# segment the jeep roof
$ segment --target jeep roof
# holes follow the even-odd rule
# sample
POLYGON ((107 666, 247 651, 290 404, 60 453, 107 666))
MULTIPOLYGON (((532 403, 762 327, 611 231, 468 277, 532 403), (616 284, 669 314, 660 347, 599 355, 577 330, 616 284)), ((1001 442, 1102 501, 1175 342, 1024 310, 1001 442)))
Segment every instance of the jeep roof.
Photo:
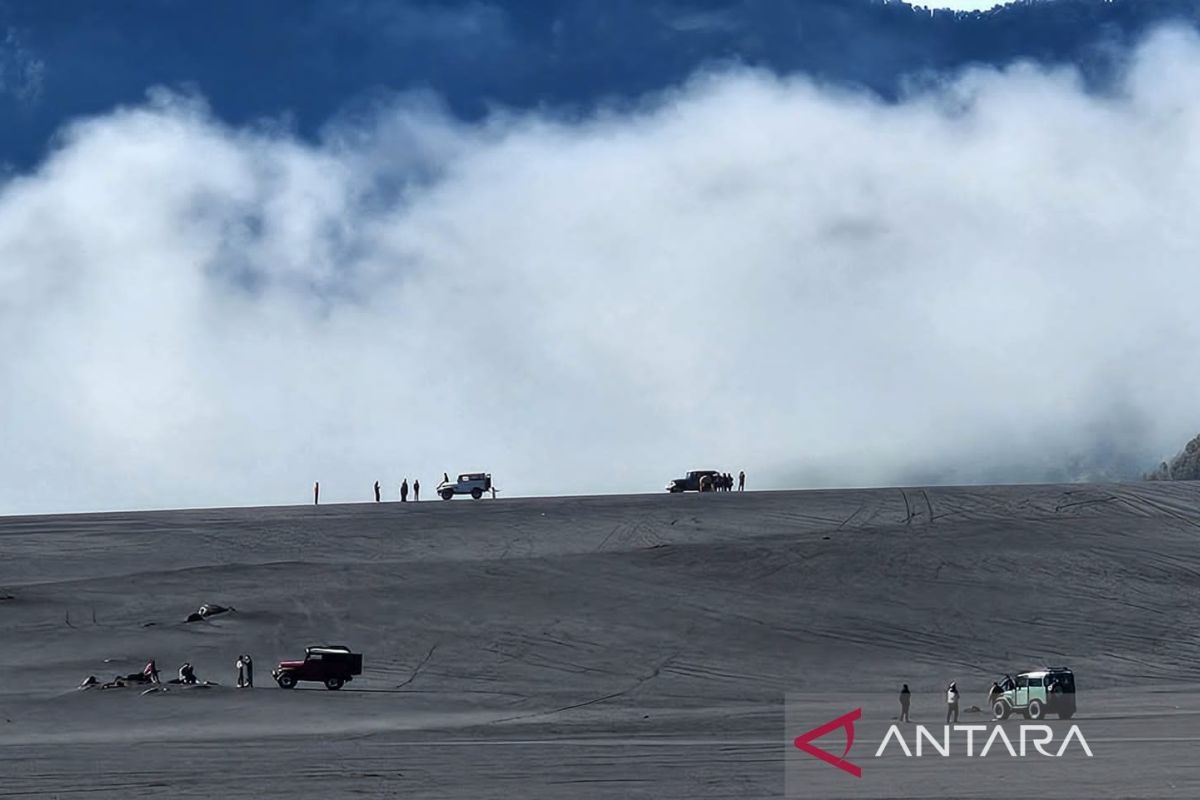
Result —
POLYGON ((320 645, 316 646, 311 646, 306 648, 306 654, 316 653, 334 655, 350 655, 352 651, 348 647, 340 645, 320 645))
POLYGON ((1055 674, 1072 673, 1069 667, 1048 667, 1042 669, 1034 670, 1018 673, 1019 676, 1036 677, 1042 677, 1046 675, 1055 674))

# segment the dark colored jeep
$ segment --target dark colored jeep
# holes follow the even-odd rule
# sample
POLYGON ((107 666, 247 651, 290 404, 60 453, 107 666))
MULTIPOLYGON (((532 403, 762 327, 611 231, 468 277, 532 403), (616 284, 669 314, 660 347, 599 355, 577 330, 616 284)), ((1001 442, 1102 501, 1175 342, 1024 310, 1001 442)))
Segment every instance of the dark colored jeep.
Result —
POLYGON ((293 689, 299 681, 322 682, 328 690, 336 690, 362 672, 362 655, 351 652, 349 647, 322 645, 306 647, 304 661, 282 661, 272 673, 279 686, 285 689, 293 689))
POLYGON ((700 491, 700 481, 703 476, 707 476, 714 480, 721 474, 715 470, 697 470, 688 472, 685 477, 672 480, 666 485, 666 490, 671 493, 679 493, 689 491, 700 491))

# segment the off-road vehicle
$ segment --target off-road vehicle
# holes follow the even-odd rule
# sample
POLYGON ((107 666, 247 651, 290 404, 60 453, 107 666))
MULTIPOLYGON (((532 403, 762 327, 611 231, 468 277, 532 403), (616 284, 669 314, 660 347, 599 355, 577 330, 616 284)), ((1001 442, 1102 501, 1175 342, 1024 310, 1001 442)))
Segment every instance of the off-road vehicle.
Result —
POLYGON ((700 481, 703 476, 707 476, 714 481, 721 473, 715 470, 696 470, 687 472, 685 477, 672 480, 665 487, 668 492, 675 493, 679 493, 689 491, 700 491, 700 481))
POLYGON ((1002 720, 1014 713, 1019 713, 1030 720, 1041 720, 1049 713, 1057 714, 1060 719, 1070 719, 1076 711, 1076 687, 1073 673, 1068 667, 1049 667, 1044 669, 1020 673, 1015 679, 1007 677, 993 686, 991 699, 993 718, 1002 720))
POLYGON ((477 500, 482 498, 484 493, 493 490, 491 474, 482 473, 459 474, 456 482, 451 483, 443 482, 437 487, 437 491, 444 501, 452 499, 456 494, 463 495, 469 494, 472 498, 477 500))
POLYGON ((323 683, 328 690, 336 690, 362 672, 362 655, 351 652, 348 647, 340 645, 319 645, 306 648, 304 661, 282 661, 272 673, 279 686, 285 689, 293 689, 299 681, 318 682, 323 683))

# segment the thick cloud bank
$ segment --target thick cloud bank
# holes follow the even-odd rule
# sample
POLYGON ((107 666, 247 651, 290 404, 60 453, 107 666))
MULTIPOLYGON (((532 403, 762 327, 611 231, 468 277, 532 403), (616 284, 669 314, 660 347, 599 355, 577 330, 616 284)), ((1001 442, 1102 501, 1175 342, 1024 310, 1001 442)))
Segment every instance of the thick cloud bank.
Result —
POLYGON ((0 431, 0 512, 303 501, 318 478, 328 499, 366 499, 375 478, 392 494, 403 475, 431 486, 442 471, 489 469, 509 494, 653 490, 687 467, 746 468, 753 487, 1065 479, 1139 473, 1197 429, 1200 160, 1200 44, 1185 34, 1163 34, 1141 48, 1120 91, 1102 98, 1084 94, 1071 72, 1020 67, 971 73, 895 105, 756 72, 712 73, 641 105, 568 120, 545 114, 495 115, 481 127, 453 123, 427 98, 403 98, 370 116, 338 121, 315 149, 275 126, 231 130, 213 119, 198 100, 168 95, 71 126, 39 169, 0 188, 0 431))

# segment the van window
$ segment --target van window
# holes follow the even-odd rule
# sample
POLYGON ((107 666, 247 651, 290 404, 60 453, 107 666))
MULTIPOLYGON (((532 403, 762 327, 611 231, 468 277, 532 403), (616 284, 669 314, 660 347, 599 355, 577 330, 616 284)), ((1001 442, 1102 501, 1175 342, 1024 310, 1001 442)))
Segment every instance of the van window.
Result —
POLYGON ((1019 688, 1024 688, 1028 686, 1028 680, 1026 676, 1018 676, 1016 680, 1016 686, 1019 688))
POLYGON ((1031 676, 1028 680, 1028 685, 1031 687, 1039 687, 1043 686, 1043 678, 1031 676))

